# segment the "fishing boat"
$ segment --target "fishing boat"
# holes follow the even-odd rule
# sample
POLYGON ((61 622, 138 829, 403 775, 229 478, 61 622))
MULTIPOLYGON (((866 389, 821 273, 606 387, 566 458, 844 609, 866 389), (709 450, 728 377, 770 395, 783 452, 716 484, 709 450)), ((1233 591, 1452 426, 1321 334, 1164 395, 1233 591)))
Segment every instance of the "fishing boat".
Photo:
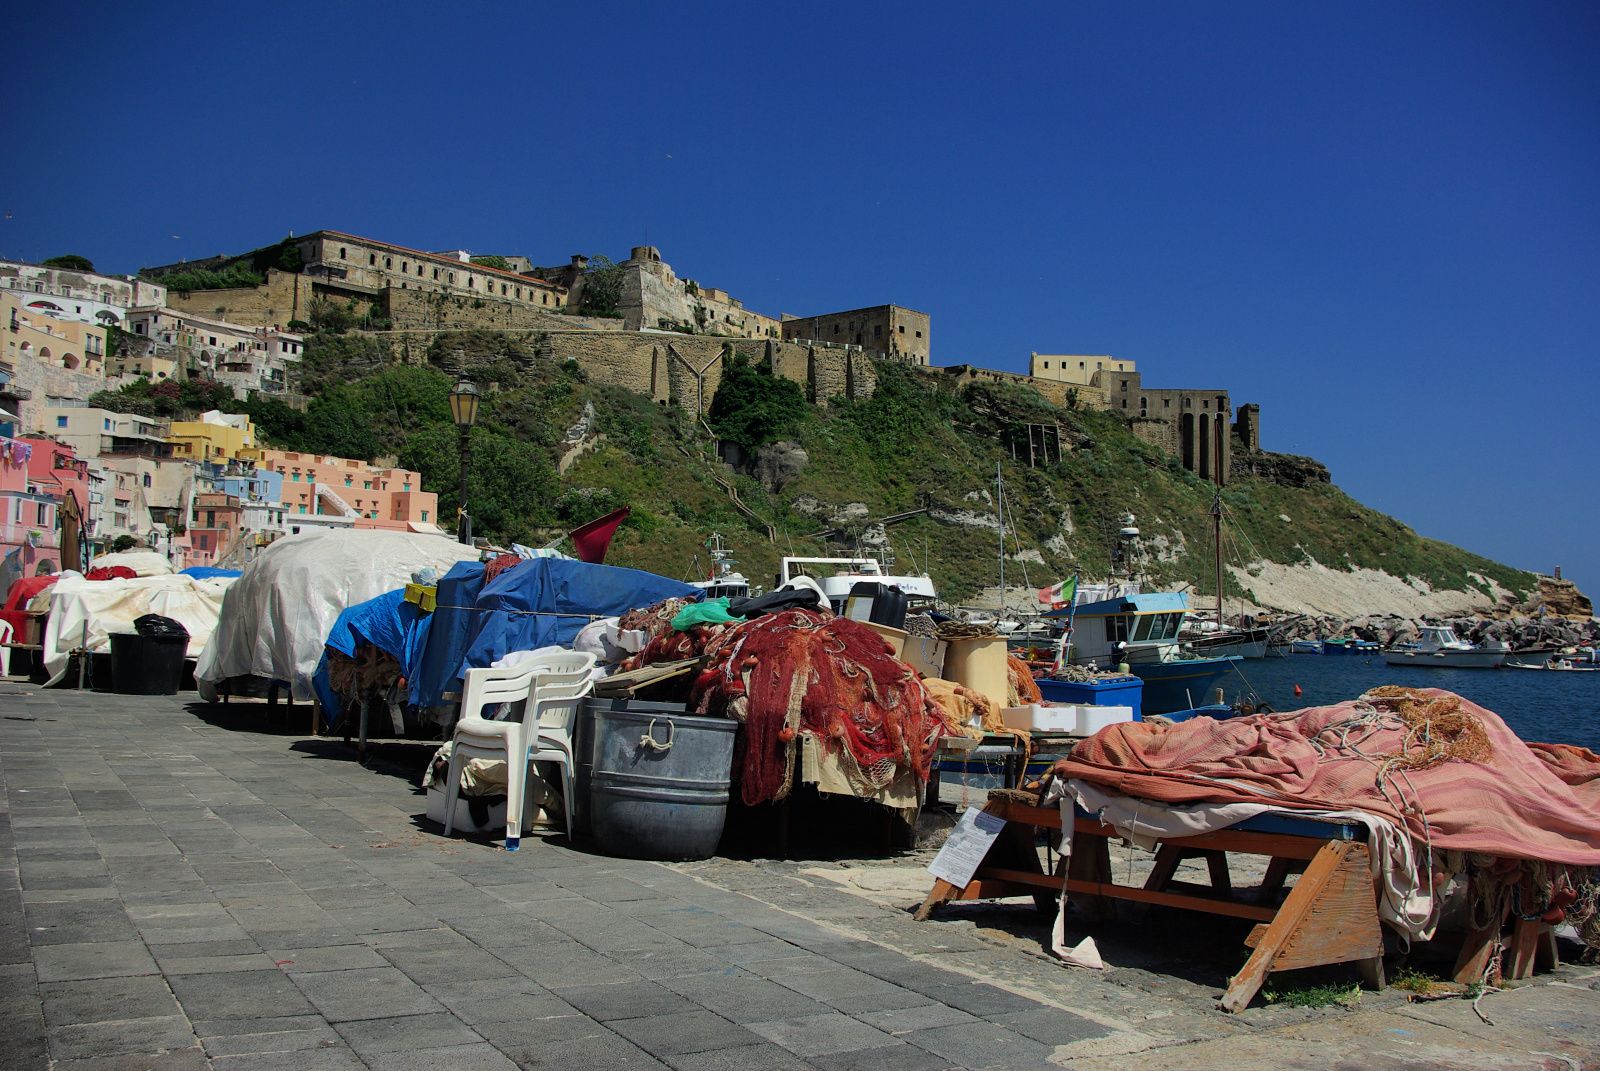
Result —
POLYGON ((1290 645, 1290 653, 1297 655, 1320 655, 1324 654, 1322 640, 1294 640, 1290 645))
POLYGON ((1185 640, 1195 652, 1211 656, 1235 656, 1254 659, 1267 657, 1268 650, 1273 629, 1264 627, 1240 628, 1227 627, 1189 637, 1185 640))
POLYGON ((1353 637, 1341 637, 1322 640, 1322 655, 1352 656, 1351 655, 1367 657, 1379 654, 1381 649, 1378 643, 1353 637))
POLYGON ((705 545, 711 561, 711 572, 706 580, 689 581, 690 585, 701 589, 708 600, 724 597, 743 598, 751 595, 751 587, 749 581, 742 573, 735 571, 734 567, 737 563, 719 533, 712 533, 705 545))
POLYGON ((778 587, 786 586, 795 576, 806 575, 815 580, 837 613, 843 613, 852 588, 857 584, 864 583, 897 588, 905 595, 908 607, 913 610, 930 607, 937 601, 937 593, 933 582, 928 575, 890 574, 884 571, 883 563, 874 558, 784 557, 781 561, 778 587))
POLYGON ((1476 646, 1461 640, 1449 626, 1424 626, 1417 642, 1399 645, 1383 652, 1384 661, 1390 665, 1444 668, 1499 668, 1505 660, 1506 650, 1476 646))
POLYGON ((1600 661, 1594 647, 1584 647, 1568 652, 1549 650, 1534 652, 1517 652, 1508 656, 1504 664, 1507 668, 1526 670, 1561 672, 1600 673, 1600 661), (1532 660, 1531 655, 1537 655, 1537 660, 1532 660))
POLYGON ((1187 595, 1179 591, 1129 594, 1049 612, 1048 617, 1072 617, 1072 630, 1063 638, 1059 660, 1061 665, 1092 665, 1101 669, 1115 669, 1122 664, 1143 681, 1143 714, 1150 715, 1193 709, 1210 698, 1215 688, 1233 669, 1238 656, 1197 657, 1185 650, 1179 639, 1179 629, 1188 610, 1187 595))

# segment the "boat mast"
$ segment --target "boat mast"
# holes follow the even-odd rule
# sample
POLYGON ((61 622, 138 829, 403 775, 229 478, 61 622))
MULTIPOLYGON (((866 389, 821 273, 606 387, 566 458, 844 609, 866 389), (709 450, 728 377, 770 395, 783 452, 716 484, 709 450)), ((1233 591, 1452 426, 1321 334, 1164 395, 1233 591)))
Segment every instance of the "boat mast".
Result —
POLYGON ((996 618, 997 627, 1004 615, 1005 583, 1005 571, 1004 562, 1005 558, 1004 537, 1005 521, 1001 464, 998 460, 996 466, 996 510, 998 523, 999 541, 999 593, 997 601, 998 608, 996 618))
POLYGON ((1215 493, 1211 511, 1214 524, 1214 548, 1215 562, 1217 626, 1219 630, 1223 628, 1223 566, 1221 528, 1222 518, 1222 506, 1219 488, 1215 493))

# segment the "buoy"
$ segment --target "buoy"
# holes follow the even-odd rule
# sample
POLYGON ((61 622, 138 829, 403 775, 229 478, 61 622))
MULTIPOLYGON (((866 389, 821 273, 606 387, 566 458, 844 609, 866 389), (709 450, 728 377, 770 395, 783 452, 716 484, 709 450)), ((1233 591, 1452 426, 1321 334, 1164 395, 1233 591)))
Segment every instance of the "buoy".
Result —
POLYGON ((1302 688, 1299 684, 1295 684, 1293 689, 1293 693, 1296 697, 1300 697, 1303 693, 1302 688))

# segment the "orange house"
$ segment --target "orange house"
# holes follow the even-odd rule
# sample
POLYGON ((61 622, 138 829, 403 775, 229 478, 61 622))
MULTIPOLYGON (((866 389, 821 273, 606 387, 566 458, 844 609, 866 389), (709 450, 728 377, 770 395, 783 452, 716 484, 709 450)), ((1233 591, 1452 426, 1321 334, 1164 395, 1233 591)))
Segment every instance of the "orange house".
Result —
POLYGON ((282 502, 285 507, 285 522, 292 525, 297 517, 320 516, 348 522, 352 527, 393 529, 432 533, 438 531, 438 505, 436 493, 423 491, 419 473, 398 468, 381 468, 359 460, 280 450, 260 450, 258 467, 283 474, 282 502))

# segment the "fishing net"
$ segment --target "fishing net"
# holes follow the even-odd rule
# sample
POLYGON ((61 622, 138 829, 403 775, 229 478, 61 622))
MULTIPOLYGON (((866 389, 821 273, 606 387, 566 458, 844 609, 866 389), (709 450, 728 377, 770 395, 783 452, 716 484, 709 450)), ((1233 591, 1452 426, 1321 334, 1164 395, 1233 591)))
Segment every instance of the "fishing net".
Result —
POLYGON ((1007 660, 1008 694, 1007 706, 1022 706, 1043 703, 1042 694, 1028 664, 1020 658, 1008 655, 1007 660))
POLYGON ((734 772, 743 802, 748 805, 785 799, 792 786, 796 738, 803 730, 813 734, 827 756, 837 759, 857 796, 870 797, 886 789, 903 770, 910 770, 925 783, 945 720, 909 666, 895 658, 886 642, 861 622, 796 608, 735 625, 711 639, 706 651, 710 661, 694 682, 690 702, 696 713, 729 716, 744 725, 735 747, 734 772))
POLYGON ((1400 750, 1383 761, 1385 771, 1426 769, 1447 761, 1486 763, 1494 754, 1483 721, 1463 709, 1460 697, 1449 693, 1428 693, 1391 685, 1371 689, 1363 696, 1374 708, 1392 713, 1403 723, 1405 731, 1400 750))

